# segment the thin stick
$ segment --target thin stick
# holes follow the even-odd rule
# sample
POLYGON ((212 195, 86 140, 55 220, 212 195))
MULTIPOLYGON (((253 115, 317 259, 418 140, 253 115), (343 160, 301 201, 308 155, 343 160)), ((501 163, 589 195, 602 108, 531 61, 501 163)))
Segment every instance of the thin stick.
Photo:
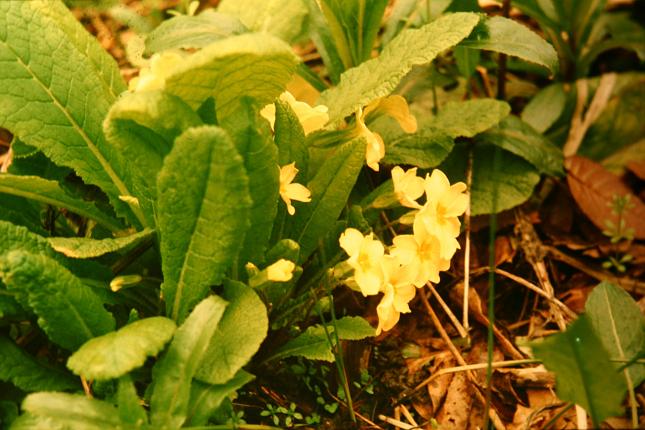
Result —
POLYGON ((467 332, 469 329, 469 303, 470 265, 470 232, 471 210, 470 206, 471 202, 471 194, 470 192, 472 184, 473 154, 472 147, 468 155, 468 161, 466 173, 468 204, 464 216, 465 239, 464 256, 464 290, 462 316, 463 320, 463 327, 467 332))
POLYGON ((426 284, 445 312, 459 333, 460 337, 465 338, 469 335, 468 334, 464 327, 461 324, 449 307, 436 290, 432 284, 428 282, 427 284, 426 284))
MULTIPOLYGON (((421 289, 420 294, 423 303, 436 329, 452 354, 458 363, 463 366, 467 366, 468 364, 452 342, 449 336, 443 327, 439 319, 428 301, 425 291, 421 289)), ((480 391, 478 386, 476 377, 471 371, 467 370, 466 374, 469 379, 475 388, 475 393, 479 401, 484 405, 486 404, 486 400, 480 391)), ((493 424, 497 430, 505 430, 505 427, 496 412, 493 408, 489 408, 488 415, 493 424)))
POLYGON ((89 382, 82 376, 80 377, 83 388, 84 391, 86 396, 91 399, 92 397, 93 399, 93 395, 91 391, 91 386, 89 382))
POLYGON ((419 427, 418 423, 416 422, 405 405, 401 404, 399 407, 401 411, 410 424, 411 424, 416 427, 419 427))
POLYGON ((377 416, 379 419, 388 423, 400 429, 406 430, 410 430, 418 428, 418 426, 411 425, 403 422, 394 418, 388 417, 382 414, 381 414, 377 416))

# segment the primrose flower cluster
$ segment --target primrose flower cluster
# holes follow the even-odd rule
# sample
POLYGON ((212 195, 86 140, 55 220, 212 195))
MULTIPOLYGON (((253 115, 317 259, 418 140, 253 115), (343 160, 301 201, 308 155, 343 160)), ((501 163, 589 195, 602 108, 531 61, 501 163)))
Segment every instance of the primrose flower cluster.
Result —
POLYGON ((364 235, 358 230, 351 228, 346 229, 339 239, 340 245, 350 257, 346 262, 353 270, 353 275, 348 281, 348 285, 358 290, 365 296, 383 293, 382 299, 377 307, 378 321, 377 334, 391 329, 398 321, 401 313, 410 313, 409 303, 415 297, 416 289, 424 286, 429 282, 435 283, 439 281, 439 272, 449 269, 451 258, 460 246, 456 239, 460 231, 460 222, 458 217, 464 213, 468 204, 465 185, 462 181, 451 185, 445 174, 439 170, 435 170, 424 178, 417 176, 417 169, 413 168, 406 171, 396 165, 392 171, 395 195, 401 205, 413 209, 408 218, 413 218, 412 227, 413 234, 398 235, 393 240, 393 244, 387 250, 382 242, 371 233, 364 235), (425 193, 425 201, 423 205, 417 202, 425 193))

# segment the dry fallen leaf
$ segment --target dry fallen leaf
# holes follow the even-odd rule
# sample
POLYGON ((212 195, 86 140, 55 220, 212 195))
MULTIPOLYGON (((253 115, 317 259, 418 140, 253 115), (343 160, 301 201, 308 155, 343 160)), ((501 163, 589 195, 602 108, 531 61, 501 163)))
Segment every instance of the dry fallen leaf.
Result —
POLYGON ((567 180, 572 194, 577 204, 588 218, 601 230, 606 230, 608 220, 617 225, 618 221, 617 215, 612 212, 611 203, 615 196, 629 195, 632 206, 623 213, 626 227, 634 229, 634 236, 638 239, 645 239, 645 223, 641 221, 645 218, 645 204, 615 175, 596 162, 580 156, 572 156, 567 159, 566 164, 568 171, 567 180))

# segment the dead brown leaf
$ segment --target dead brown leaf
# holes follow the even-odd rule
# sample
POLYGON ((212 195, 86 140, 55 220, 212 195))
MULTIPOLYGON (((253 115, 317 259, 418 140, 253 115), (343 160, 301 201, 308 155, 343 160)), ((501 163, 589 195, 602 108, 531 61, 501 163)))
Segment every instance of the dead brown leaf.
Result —
POLYGON ((615 196, 629 195, 633 206, 622 214, 627 228, 634 228, 634 234, 637 239, 645 239, 645 223, 641 221, 645 218, 645 204, 621 181, 619 177, 606 170, 603 166, 589 159, 579 156, 568 157, 566 163, 568 171, 567 180, 572 194, 577 204, 589 219, 601 230, 607 229, 606 221, 610 221, 617 225, 618 221, 617 215, 613 213, 610 205, 615 196))

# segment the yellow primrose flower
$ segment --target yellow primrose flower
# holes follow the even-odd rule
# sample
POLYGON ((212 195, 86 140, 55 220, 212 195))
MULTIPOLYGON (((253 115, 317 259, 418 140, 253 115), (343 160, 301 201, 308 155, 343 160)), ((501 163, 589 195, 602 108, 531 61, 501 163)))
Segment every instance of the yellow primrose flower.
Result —
POLYGON ((280 259, 271 265, 267 269, 267 278, 269 281, 280 282, 286 282, 292 279, 295 267, 295 263, 291 261, 284 259, 280 259))
POLYGON ((415 118, 409 111, 407 103, 403 97, 396 95, 383 98, 381 98, 372 102, 363 109, 359 108, 355 114, 357 135, 365 138, 367 142, 366 153, 366 164, 375 171, 379 171, 379 161, 385 156, 385 148, 383 140, 379 134, 369 130, 365 123, 368 117, 372 119, 383 114, 386 114, 392 117, 397 121, 404 131, 411 133, 417 130, 417 123, 415 118))
POLYGON ((379 322, 376 331, 377 336, 383 331, 388 331, 395 326, 400 317, 400 313, 410 313, 409 303, 414 297, 416 293, 416 288, 412 283, 413 275, 408 266, 402 266, 398 257, 388 255, 383 258, 381 262, 385 280, 384 285, 384 294, 376 310, 379 318, 379 322))
POLYGON ((138 77, 132 79, 129 83, 129 90, 137 92, 163 89, 165 86, 165 80, 173 72, 176 67, 184 61, 184 57, 176 52, 169 51, 158 54, 154 54, 149 61, 149 67, 145 67, 140 70, 138 77))
POLYGON ((393 240, 393 247, 390 251, 390 254, 398 257, 403 265, 408 266, 411 271, 415 274, 413 283, 417 287, 422 287, 429 281, 435 283, 439 283, 439 272, 450 269, 450 260, 441 258, 441 244, 438 238, 427 230, 422 222, 416 221, 413 226, 413 235, 402 235, 396 236, 393 240))
MULTIPOLYGON (((297 100, 290 92, 286 91, 281 94, 279 98, 283 101, 288 103, 297 116, 303 128, 305 135, 322 128, 329 120, 328 107, 324 105, 318 105, 312 108, 309 104, 297 100)), ((275 124, 275 116, 276 110, 275 105, 272 103, 267 105, 261 110, 260 114, 270 122, 272 130, 275 124)))
POLYGON ((384 246, 379 240, 374 238, 372 233, 365 236, 359 231, 353 228, 348 228, 341 235, 339 239, 339 244, 350 257, 347 262, 354 270, 354 279, 364 296, 373 295, 377 294, 381 289, 383 281, 383 272, 381 266, 381 261, 384 257, 384 246))
POLYGON ((303 202, 311 202, 311 193, 305 186, 297 183, 292 183, 299 170, 295 166, 295 162, 293 162, 280 168, 280 173, 279 177, 280 185, 279 192, 282 199, 287 206, 288 213, 291 215, 295 215, 295 209, 291 203, 291 200, 303 202))
POLYGON ((430 176, 426 176, 424 185, 427 202, 417 215, 419 222, 423 222, 426 229, 437 237, 441 245, 441 258, 450 259, 459 246, 456 238, 460 232, 460 222, 457 217, 464 213, 468 204, 468 196, 464 193, 466 186, 462 181, 451 185, 445 174, 436 168, 430 176))
POLYGON ((424 179, 416 175, 417 171, 416 167, 405 171, 399 166, 395 166, 391 172, 395 195, 402 206, 416 209, 421 208, 421 205, 415 201, 424 194, 424 179))

